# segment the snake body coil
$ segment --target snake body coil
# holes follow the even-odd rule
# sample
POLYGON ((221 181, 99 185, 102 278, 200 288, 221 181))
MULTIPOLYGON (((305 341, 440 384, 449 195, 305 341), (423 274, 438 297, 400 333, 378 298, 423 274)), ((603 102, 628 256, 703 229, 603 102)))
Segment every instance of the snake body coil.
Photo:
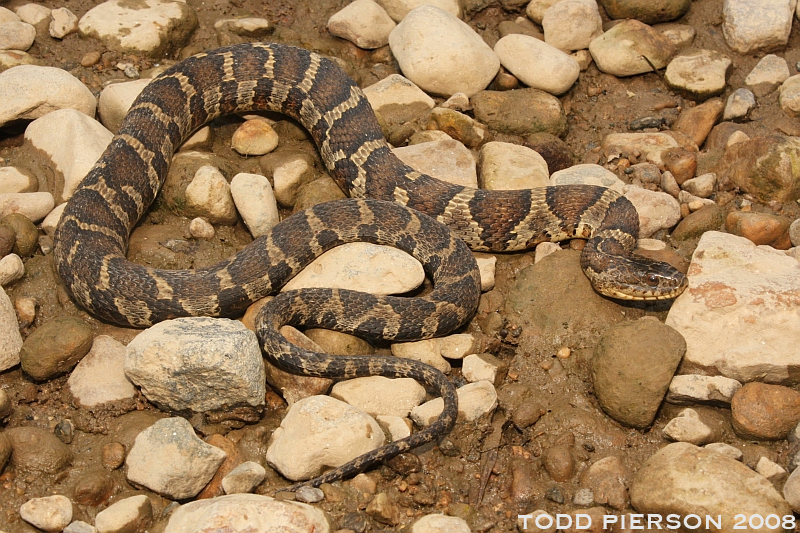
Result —
POLYGON ((429 366, 390 358, 338 358, 304 352, 287 342, 276 330, 284 324, 319 325, 370 337, 410 340, 448 333, 466 322, 477 305, 479 282, 476 264, 459 238, 474 250, 495 252, 527 249, 541 241, 588 238, 580 263, 599 292, 621 298, 656 299, 673 297, 685 287, 685 278, 670 266, 633 255, 639 220, 631 202, 612 190, 591 186, 566 186, 514 191, 482 191, 445 183, 409 168, 393 155, 362 91, 331 61, 306 50, 278 44, 250 43, 218 49, 186 59, 149 84, 133 104, 113 141, 70 199, 56 231, 54 252, 58 272, 73 298, 93 314, 120 325, 142 327, 177 316, 234 316, 243 312, 250 303, 274 291, 327 248, 355 239, 394 245, 418 257, 434 280, 435 290, 423 299, 378 297, 347 291, 318 290, 282 293, 262 311, 258 332, 263 348, 278 365, 298 373, 336 377, 363 375, 412 376, 439 390, 445 399, 445 410, 435 425, 405 440, 390 444, 308 483, 315 484, 339 478, 433 438, 452 427, 456 416, 455 394, 447 379, 429 366), (176 148, 197 128, 220 115, 254 110, 279 111, 299 121, 312 134, 328 172, 350 197, 391 201, 414 210, 371 200, 349 200, 317 206, 287 219, 226 262, 204 269, 185 271, 158 270, 127 262, 128 235, 156 197, 176 148), (427 217, 413 212, 424 213, 449 227, 458 240, 427 217))

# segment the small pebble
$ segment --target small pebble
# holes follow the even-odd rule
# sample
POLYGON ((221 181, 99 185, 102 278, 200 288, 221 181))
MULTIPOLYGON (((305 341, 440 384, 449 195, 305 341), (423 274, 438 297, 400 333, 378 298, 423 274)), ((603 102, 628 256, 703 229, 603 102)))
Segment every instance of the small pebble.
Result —
POLYGON ((739 449, 734 446, 724 443, 719 442, 715 443, 710 443, 704 446, 705 449, 711 450, 720 453, 729 457, 735 460, 741 461, 743 456, 743 452, 739 449))
POLYGON ((694 409, 684 409, 679 415, 668 422, 663 429, 664 435, 672 440, 682 442, 688 442, 697 445, 701 445, 709 442, 713 437, 713 432, 707 425, 702 422, 694 409))
POLYGON ((104 445, 101 451, 101 460, 104 467, 110 470, 113 470, 121 467, 124 463, 126 453, 125 448, 120 442, 111 442, 104 445))
POLYGON ((13 249, 14 253, 24 258, 30 257, 36 251, 38 244, 38 230, 31 220, 25 215, 18 213, 14 213, 4 216, 0 221, 0 225, 8 225, 14 230, 15 236, 15 243, 13 249))
POLYGON ((547 472, 554 481, 559 482, 567 481, 572 478, 576 466, 574 457, 570 448, 563 445, 555 445, 548 449, 543 456, 543 461, 544 467, 547 472))
POLYGON ((311 504, 321 502, 324 498, 324 494, 322 490, 316 487, 304 486, 295 491, 295 496, 298 501, 311 504))
POLYGON ((92 51, 87 53, 82 57, 80 62, 82 67, 90 67, 98 63, 103 55, 98 51, 92 51))
POLYGON ((231 147, 237 152, 243 155, 263 155, 272 151, 277 147, 279 140, 278 135, 267 121, 259 119, 253 119, 245 121, 234 133, 231 142, 231 147))
POLYGON ((25 273, 25 268, 22 260, 16 253, 11 253, 0 259, 0 286, 6 286, 22 278, 25 273))
POLYGON ((755 470, 774 484, 783 483, 788 476, 788 472, 778 464, 762 456, 756 465, 755 470))
POLYGON ((215 228, 206 220, 200 217, 196 217, 190 222, 189 229, 191 236, 196 239, 210 240, 215 236, 215 228))

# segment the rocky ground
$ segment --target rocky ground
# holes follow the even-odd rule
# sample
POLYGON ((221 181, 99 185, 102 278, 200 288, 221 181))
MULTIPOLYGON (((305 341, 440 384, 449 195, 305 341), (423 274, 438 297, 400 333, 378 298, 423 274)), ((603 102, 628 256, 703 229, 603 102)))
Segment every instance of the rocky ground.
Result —
MULTIPOLYGON (((792 1, 764 0, 758 8, 740 0, 636 1, 454 0, 406 13, 402 2, 338 1, 107 2, 118 7, 109 26, 88 1, 29 3, 13 0, 0 9, 0 406, 0 531, 182 531, 197 524, 225 524, 232 531, 470 531, 477 532, 554 531, 544 513, 572 520, 580 513, 590 517, 593 531, 635 529, 630 519, 693 515, 755 530, 796 530, 793 511, 800 513, 799 432, 800 236, 800 141, 800 35, 792 1), (460 415, 450 435, 354 478, 295 494, 276 491, 368 449, 428 425, 441 409, 433 394, 411 380, 337 382, 291 378, 265 363, 252 330, 253 305, 241 322, 205 319, 171 321, 145 330, 112 326, 79 309, 59 282, 52 261, 53 233, 62 205, 103 150, 145 80, 181 59, 216 46, 259 40, 297 45, 331 57, 367 92, 387 137, 407 163, 443 179, 494 189, 573 183, 603 184, 624 194, 640 212, 640 252, 688 271, 689 287, 675 302, 639 303, 607 299, 594 291, 579 266, 581 240, 509 254, 477 254, 484 289, 476 315, 462 331, 439 341, 372 346, 359 339, 317 331, 287 332, 295 343, 344 354, 391 354, 423 360, 447 373, 459 388, 460 415), (151 29, 155 39, 132 42, 151 29)), ((327 175, 310 138, 296 122, 271 115, 219 118, 193 136, 176 156, 159 199, 131 236, 130 259, 150 266, 181 269, 207 266, 230 256, 294 211, 345 196, 327 175)), ((351 247, 304 271, 296 287, 318 281, 411 295, 428 290, 420 265, 403 254, 351 247)))

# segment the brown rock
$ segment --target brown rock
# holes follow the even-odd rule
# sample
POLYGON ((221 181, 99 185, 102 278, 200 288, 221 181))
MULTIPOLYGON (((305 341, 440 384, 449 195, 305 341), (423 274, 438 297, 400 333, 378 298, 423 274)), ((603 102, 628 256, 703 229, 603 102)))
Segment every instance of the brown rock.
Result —
POLYGON ((110 470, 113 470, 122 466, 126 455, 125 448, 120 442, 111 442, 104 445, 101 451, 101 461, 104 467, 110 470))
POLYGON ((723 183, 738 187, 765 203, 773 201, 788 203, 800 198, 800 166, 791 163, 800 160, 800 139, 783 135, 770 135, 752 138, 735 144, 725 151, 725 156, 720 162, 717 173, 723 183))
POLYGON ((537 422, 546 412, 541 403, 535 398, 529 397, 522 401, 512 413, 512 422, 519 428, 526 428, 531 426, 537 422))
POLYGON ((515 134, 528 134, 538 132, 547 132, 560 137, 566 132, 567 126, 566 114, 559 100, 555 97, 541 90, 530 88, 524 88, 511 91, 483 91, 475 95, 472 99, 476 119, 497 131, 515 134))
POLYGON ((375 496, 366 508, 365 512, 376 521, 390 526, 394 526, 401 522, 401 515, 400 508, 394 500, 385 492, 381 492, 375 496))
POLYGON ((30 427, 16 427, 5 430, 5 434, 11 443, 12 451, 11 459, 15 466, 21 469, 49 473, 55 473, 61 471, 72 462, 72 454, 68 447, 54 435, 45 429, 30 427))
POLYGON ((666 167, 673 175, 678 184, 681 185, 686 181, 694 177, 697 169, 697 152, 681 147, 675 147, 662 152, 661 157, 666 167))
POLYGON ((702 146, 713 127, 721 117, 724 110, 725 103, 719 98, 713 98, 695 107, 684 109, 672 127, 673 130, 683 133, 687 135, 694 140, 698 147, 702 146))
POLYGON ((87 471, 82 473, 76 481, 73 490, 73 502, 80 504, 95 507, 106 504, 114 493, 115 483, 107 471, 102 468, 92 468, 87 471))
POLYGON ((196 499, 205 499, 223 495, 224 491, 221 484, 223 478, 243 462, 242 457, 238 450, 237 446, 231 440, 220 434, 214 434, 205 439, 206 443, 221 449, 227 454, 225 459, 209 482, 196 497, 196 499))
POLYGON ((292 212, 295 213, 321 203, 345 198, 345 194, 341 190, 332 178, 326 176, 310 182, 303 186, 298 193, 296 201, 292 212))
POLYGON ((672 237, 677 240, 686 240, 699 237, 707 231, 719 230, 725 220, 724 210, 719 206, 715 204, 713 205, 708 205, 694 212, 687 215, 676 227, 672 233, 672 237))
POLYGON ((532 462, 524 457, 516 456, 511 459, 510 467, 512 476, 511 487, 511 496, 514 501, 518 503, 526 503, 530 502, 540 495, 540 490, 536 478, 536 472, 532 462))
POLYGON ((615 509, 621 510, 627 507, 629 503, 628 487, 629 483, 629 473, 618 456, 610 456, 599 460, 592 464, 581 476, 580 487, 590 489, 593 493, 595 503, 606 504, 615 509))
POLYGON ((39 327, 24 341, 20 354, 20 361, 23 370, 35 380, 45 380, 70 371, 88 352, 92 345, 93 339, 93 333, 91 327, 80 319, 69 316, 62 316, 50 320, 39 327))
POLYGON ((0 224, 0 258, 1 258, 11 253, 15 245, 16 239, 16 235, 14 229, 7 224, 0 224))
POLYGON ((563 169, 568 168, 574 165, 574 156, 568 145, 562 140, 556 136, 545 132, 532 133, 527 137, 524 146, 532 149, 541 155, 547 163, 550 174, 563 169))
POLYGON ((652 24, 674 20, 685 14, 689 9, 691 5, 691 0, 674 0, 659 2, 653 2, 633 0, 600 0, 598 3, 602 5, 609 17, 613 19, 636 19, 647 24, 652 24))
POLYGON ((35 252, 38 246, 38 239, 39 235, 38 230, 31 220, 24 215, 17 213, 13 213, 0 218, 0 225, 6 225, 14 230, 15 238, 12 251, 21 257, 29 257, 35 252))
POLYGON ((443 131, 453 138, 460 141, 469 148, 477 149, 488 140, 488 132, 485 126, 464 114, 452 109, 438 107, 432 110, 427 124, 425 129, 443 131))
POLYGON ((731 404, 731 408, 733 427, 737 433, 746 438, 773 440, 785 438, 789 433, 800 421, 800 393, 788 387, 757 382, 751 382, 744 385, 733 397, 731 404))
POLYGON ((554 481, 561 482, 571 479, 575 471, 575 461, 570 447, 562 445, 555 445, 548 449, 543 456, 543 462, 545 469, 554 481))
POLYGON ((730 137, 736 132, 742 132, 752 137, 752 130, 748 125, 731 122, 721 122, 713 127, 706 140, 706 148, 710 150, 724 150, 730 137))
POLYGON ((744 237, 759 245, 770 245, 776 248, 785 250, 791 248, 791 242, 789 238, 789 232, 790 220, 786 217, 765 213, 733 211, 726 218, 726 230, 730 233, 744 237))

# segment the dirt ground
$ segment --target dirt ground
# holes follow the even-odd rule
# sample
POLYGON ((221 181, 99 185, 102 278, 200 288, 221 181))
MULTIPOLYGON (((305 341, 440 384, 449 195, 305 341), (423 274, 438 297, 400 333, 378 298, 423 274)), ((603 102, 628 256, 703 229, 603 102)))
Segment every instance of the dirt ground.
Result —
MULTIPOLYGON (((475 532, 514 532, 517 514, 540 508, 553 512, 569 512, 579 475, 564 483, 553 483, 538 460, 550 446, 567 443, 575 449, 577 463, 585 465, 609 453, 624 454, 624 464, 632 473, 665 442, 659 430, 680 408, 665 404, 652 428, 645 432, 625 428, 602 414, 592 393, 589 360, 600 331, 583 338, 517 339, 508 333, 514 318, 506 316, 507 326, 498 331, 492 350, 510 366, 506 394, 511 394, 520 385, 542 395, 546 414, 532 427, 521 431, 500 416, 471 423, 461 422, 439 447, 423 450, 419 456, 424 467, 415 491, 399 491, 395 472, 387 467, 374 469, 370 475, 378 484, 378 491, 390 491, 405 514, 403 522, 424 514, 444 512, 466 518, 475 532), (524 457, 536 465, 530 473, 533 490, 525 499, 515 499, 512 477, 515 457, 524 457), (558 345, 571 346, 574 355, 561 361, 554 356, 558 345), (560 504, 552 493, 555 486, 567 501, 560 504)), ((131 60, 142 71, 218 45, 212 24, 221 18, 252 16, 268 18, 277 28, 269 40, 297 45, 340 58, 362 87, 399 70, 387 48, 367 52, 328 34, 325 22, 349 0, 187 0, 197 13, 200 25, 188 45, 175 56, 157 60, 107 51, 97 42, 70 35, 61 42, 40 33, 29 53, 45 64, 67 69, 97 94, 108 81, 125 77, 113 66, 120 60, 131 60), (103 59, 94 67, 81 67, 81 58, 90 51, 102 51, 103 59)), ((33 382, 18 367, 0 374, 0 387, 11 397, 15 410, 1 427, 30 426, 53 428, 67 418, 77 427, 70 446, 75 456, 72 467, 52 477, 18 471, 10 464, 0 476, 0 528, 12 532, 36 531, 19 519, 18 507, 30 498, 58 493, 71 496, 84 484, 110 483, 113 500, 137 490, 126 482, 122 468, 111 472, 101 468, 100 449, 111 440, 123 442, 134 429, 148 426, 158 413, 143 397, 118 409, 92 412, 74 407, 66 386, 66 376, 43 383, 33 382)), ((659 72, 622 79, 601 73, 592 65, 568 93, 560 98, 568 115, 569 127, 565 140, 578 162, 599 162, 598 147, 606 134, 627 131, 632 120, 649 116, 662 116, 670 123, 689 102, 668 90, 659 72)), ((138 332, 102 324, 69 304, 53 273, 50 257, 38 254, 26 262, 26 278, 9 288, 9 296, 32 295, 42 304, 36 323, 22 332, 25 337, 38 325, 59 314, 75 314, 89 322, 98 334, 108 334, 126 343, 138 332)), ((696 0, 680 23, 691 25, 697 32, 693 47, 719 50, 734 60, 725 97, 738 87, 763 54, 739 55, 728 48, 722 35, 722 0, 696 0)), ((747 465, 763 455, 785 465, 788 447, 784 441, 769 445, 740 441, 732 431, 729 410, 699 406, 703 420, 712 425, 719 438, 744 450, 747 465)), ((394 531, 363 514, 367 501, 347 491, 341 499, 329 498, 321 504, 338 528, 366 525, 366 531, 394 531)), ((747 133, 799 132, 800 123, 782 113, 775 92, 761 99, 746 125, 747 133)), ((286 407, 277 397, 260 422, 237 430, 245 454, 263 459, 267 434, 280 423, 286 407)), ((505 10, 499 2, 471 2, 481 8, 466 14, 465 20, 492 45, 498 39, 497 24, 524 14, 524 3, 519 10, 505 10)), ((241 222, 237 227, 219 232, 217 240, 188 261, 196 265, 226 254, 249 239, 241 222)), ((496 291, 507 294, 521 269, 533 263, 532 253, 499 256, 496 291)), ((6 165, 22 162, 23 126, 0 129, 0 156, 6 165)), ((215 124, 215 153, 227 159, 243 159, 231 151, 228 142, 236 122, 223 120, 215 124)), ((181 238, 189 221, 166 211, 151 213, 143 223, 170 228, 181 238)), ((777 52, 787 60, 793 74, 800 57, 800 32, 795 27, 786 50, 777 52)), ((40 2, 50 8, 67 7, 79 17, 99 2, 72 0, 40 2)), ((628 319, 650 313, 664 320, 665 307, 622 307, 628 319)), ((284 482, 273 472, 257 492, 272 495, 284 482)), ((90 522, 102 506, 76 505, 76 518, 90 522)), ((171 503, 149 492, 158 514, 171 503)), ((525 139, 504 135, 497 138, 522 144, 525 139)), ((0 2, 9 9, 27 1, 0 2)), ((679 252, 687 259, 692 249, 682 248, 679 252)), ((477 319, 468 328, 478 331, 477 319)), ((570 303, 579 311, 581 301, 570 303)), ((306 140, 297 142, 310 149, 306 140)))

